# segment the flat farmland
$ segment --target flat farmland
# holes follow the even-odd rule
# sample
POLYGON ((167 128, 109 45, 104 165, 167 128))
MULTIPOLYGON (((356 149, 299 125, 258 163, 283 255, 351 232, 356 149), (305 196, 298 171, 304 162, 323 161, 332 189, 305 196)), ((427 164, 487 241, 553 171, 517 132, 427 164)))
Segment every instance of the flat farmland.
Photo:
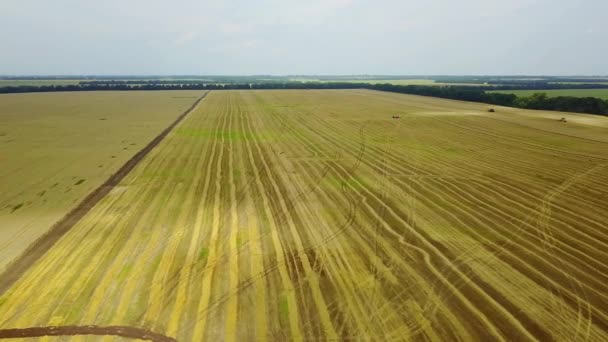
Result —
POLYGON ((44 233, 90 192, 101 184, 122 165, 195 102, 202 92, 168 92, 111 92, 8 94, 0 95, 0 271, 34 241, 44 233))
POLYGON ((490 91, 494 93, 514 94, 518 96, 530 96, 536 93, 546 93, 550 97, 568 96, 577 97, 595 97, 603 99, 608 101, 608 89, 561 89, 555 90, 514 90, 494 91, 490 91))
POLYGON ((413 340, 606 341, 608 336, 608 119, 596 116, 526 111, 498 107, 490 114, 486 105, 364 90, 282 91, 213 91, 103 199, 0 296, 0 325, 1 329, 56 326, 72 335, 90 327, 128 327, 180 341, 225 340, 413 340), (557 120, 568 115, 568 124, 557 120))

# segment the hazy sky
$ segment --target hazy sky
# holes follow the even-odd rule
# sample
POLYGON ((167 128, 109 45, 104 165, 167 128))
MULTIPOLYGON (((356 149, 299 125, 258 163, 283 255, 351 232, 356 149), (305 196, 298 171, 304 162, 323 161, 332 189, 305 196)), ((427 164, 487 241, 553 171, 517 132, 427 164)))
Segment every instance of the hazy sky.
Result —
POLYGON ((341 0, 265 0, 261 1, 153 0, 0 0, 0 74, 567 74, 608 74, 608 0, 391 0, 387 1, 341 0))

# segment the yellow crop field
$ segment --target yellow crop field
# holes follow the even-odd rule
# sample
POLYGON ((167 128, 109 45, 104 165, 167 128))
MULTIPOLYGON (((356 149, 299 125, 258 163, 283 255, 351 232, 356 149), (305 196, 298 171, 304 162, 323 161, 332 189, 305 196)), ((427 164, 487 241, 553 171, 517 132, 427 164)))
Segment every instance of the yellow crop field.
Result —
POLYGON ((0 95, 0 271, 63 216, 90 192, 101 184, 122 165, 193 103, 202 92, 112 92, 8 94, 0 95))
MULTIPOLYGON (((487 105, 365 90, 212 90, 138 165, 0 296, 0 330, 22 329, 24 336, 59 335, 110 335, 162 341, 408 340, 451 341, 607 341, 608 331, 608 119, 590 115, 527 111, 498 107, 490 114, 487 105)), ((91 106, 96 114, 75 108, 80 135, 101 146, 96 153, 83 150, 78 137, 63 145, 78 150, 63 160, 77 160, 69 170, 57 169, 46 176, 44 190, 57 181, 64 192, 81 178, 101 180, 97 165, 112 169, 111 154, 124 160, 138 125, 148 125, 150 117, 164 123, 196 99, 170 100, 155 92, 137 99, 148 108, 130 118, 91 106), (115 119, 131 122, 95 140, 90 135, 115 119), (91 128, 86 118, 108 117, 91 128), (120 129, 130 133, 118 139, 120 129)), ((34 167, 16 167, 6 183, 21 184, 34 167)), ((158 125, 138 133, 137 145, 159 129, 158 125)), ((41 189, 20 185, 34 196, 41 189)), ((2 156, 11 149, 2 144, 2 156)))

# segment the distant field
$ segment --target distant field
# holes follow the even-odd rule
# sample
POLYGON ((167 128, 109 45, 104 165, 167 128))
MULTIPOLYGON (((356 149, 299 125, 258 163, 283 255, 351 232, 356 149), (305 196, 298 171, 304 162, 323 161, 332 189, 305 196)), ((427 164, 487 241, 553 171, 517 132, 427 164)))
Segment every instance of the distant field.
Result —
MULTIPOLYGON (((589 82, 548 82, 551 84, 590 84, 589 82)), ((608 80, 605 81, 607 82, 593 82, 592 84, 597 84, 608 85, 608 80)))
POLYGON ((59 85, 67 85, 78 84, 81 80, 4 80, 0 79, 0 87, 15 86, 38 86, 59 85))
MULTIPOLYGON (((15 86, 36 86, 59 85, 73 85, 78 84, 81 82, 86 82, 95 81, 102 82, 107 80, 101 79, 92 79, 88 80, 84 79, 66 80, 4 80, 0 79, 0 87, 15 86)), ((170 78, 158 78, 156 79, 119 79, 119 81, 141 81, 141 85, 145 82, 154 80, 167 81, 179 81, 184 79, 170 78)), ((199 79, 201 80, 194 79, 195 81, 206 82, 210 80, 204 79, 199 79)), ((190 81, 193 79, 186 79, 190 81)))
POLYGON ((561 89, 557 90, 525 90, 491 91, 497 93, 514 94, 518 96, 529 96, 535 93, 546 93, 550 97, 566 96, 581 97, 595 97, 604 99, 608 101, 608 89, 561 89))
MULTIPOLYGON (((138 327, 182 341, 334 341, 338 340, 491 341, 608 341, 608 229, 608 117, 520 110, 495 106, 496 113, 487 113, 487 105, 364 90, 267 91, 213 91, 145 158, 0 298, 0 327, 96 325, 138 327)), ((110 109, 98 96, 89 108, 66 106, 38 125, 23 124, 18 131, 39 144, 15 148, 23 158, 43 158, 47 143, 53 152, 61 145, 71 157, 58 156, 66 167, 27 164, 3 178, 29 194, 18 201, 62 198, 64 192, 89 185, 91 166, 106 165, 115 152, 124 157, 137 130, 154 118, 162 123, 193 99, 174 100, 172 93, 158 99, 143 93, 136 100, 109 95, 106 99, 138 110, 135 114, 110 109), (46 174, 40 186, 28 182, 27 173, 46 174), (55 142, 68 132, 52 127, 69 127, 79 135, 55 142), (100 149, 91 154, 86 144, 100 149)), ((32 109, 10 117, 26 116, 32 109)))
POLYGON ((311 82, 342 82, 363 83, 378 84, 385 83, 399 85, 420 85, 441 86, 452 85, 475 86, 481 86, 484 84, 464 83, 440 83, 433 80, 427 79, 355 79, 347 80, 343 79, 329 80, 324 80, 308 78, 297 78, 295 79, 291 79, 292 81, 311 82))
POLYGON ((6 94, 0 96, 0 271, 13 259, 88 193, 104 181, 133 155, 197 99, 201 92, 181 91, 177 92, 161 91, 157 92, 109 92, 6 94))

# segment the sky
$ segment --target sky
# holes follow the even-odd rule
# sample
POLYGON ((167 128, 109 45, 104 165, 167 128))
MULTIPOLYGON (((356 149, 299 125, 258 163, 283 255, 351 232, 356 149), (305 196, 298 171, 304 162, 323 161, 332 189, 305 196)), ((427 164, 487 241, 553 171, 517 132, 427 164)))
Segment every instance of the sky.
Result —
POLYGON ((398 75, 608 75, 608 0, 305 0, 241 0, 237 1, 169 0, 0 0, 0 75, 301 75, 305 74, 330 75, 373 74, 398 75))

